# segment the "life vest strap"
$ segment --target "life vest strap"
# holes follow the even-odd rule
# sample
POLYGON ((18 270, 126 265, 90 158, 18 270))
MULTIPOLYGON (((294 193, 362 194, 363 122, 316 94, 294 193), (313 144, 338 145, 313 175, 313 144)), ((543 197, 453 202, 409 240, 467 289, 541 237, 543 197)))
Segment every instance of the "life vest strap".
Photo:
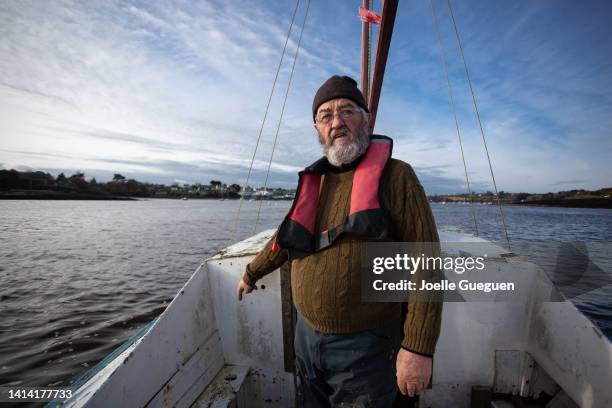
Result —
POLYGON ((321 250, 329 246, 331 246, 338 237, 340 235, 344 232, 345 228, 345 224, 341 224, 331 229, 326 230, 319 234, 319 237, 316 250, 321 250))

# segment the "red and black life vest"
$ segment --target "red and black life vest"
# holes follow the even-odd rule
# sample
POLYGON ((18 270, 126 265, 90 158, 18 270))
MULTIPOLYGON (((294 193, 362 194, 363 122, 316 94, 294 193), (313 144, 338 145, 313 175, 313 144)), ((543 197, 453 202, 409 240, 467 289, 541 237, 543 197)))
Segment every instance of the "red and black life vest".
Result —
POLYGON ((344 222, 338 226, 322 232, 316 236, 315 231, 318 201, 322 175, 330 171, 331 166, 325 157, 312 164, 299 173, 298 187, 291 209, 280 226, 272 249, 275 253, 279 249, 288 249, 290 259, 299 259, 329 247, 343 234, 376 241, 389 239, 392 235, 392 223, 385 209, 381 207, 379 195, 381 175, 391 155, 393 142, 387 136, 370 135, 370 144, 354 172, 349 213, 344 222))

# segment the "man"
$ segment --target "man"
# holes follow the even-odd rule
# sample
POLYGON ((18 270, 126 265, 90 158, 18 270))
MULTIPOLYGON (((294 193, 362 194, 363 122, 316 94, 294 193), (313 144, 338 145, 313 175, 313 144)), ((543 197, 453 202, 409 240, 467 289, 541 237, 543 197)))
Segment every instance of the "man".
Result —
POLYGON ((402 303, 364 303, 360 301, 360 252, 363 241, 384 239, 411 242, 439 242, 436 228, 424 191, 411 167, 404 162, 390 158, 391 139, 368 135, 369 116, 366 103, 354 80, 345 76, 333 76, 324 83, 316 93, 313 104, 313 117, 324 157, 302 172, 293 207, 273 237, 248 266, 236 289, 239 300, 256 288, 256 281, 279 267, 288 259, 292 262, 291 284, 294 303, 298 313, 295 340, 296 365, 300 382, 299 390, 304 406, 391 406, 396 394, 396 383, 403 395, 414 396, 420 394, 429 385, 432 368, 432 358, 440 327, 441 304, 433 301, 409 302, 402 329, 402 303))

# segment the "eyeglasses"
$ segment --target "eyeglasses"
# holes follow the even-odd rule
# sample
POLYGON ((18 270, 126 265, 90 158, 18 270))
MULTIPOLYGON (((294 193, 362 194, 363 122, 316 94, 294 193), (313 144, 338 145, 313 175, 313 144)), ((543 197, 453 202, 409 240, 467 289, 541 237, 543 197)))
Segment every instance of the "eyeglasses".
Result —
POLYGON ((334 113, 330 112, 324 112, 319 115, 315 118, 315 122, 318 124, 328 125, 332 122, 335 114, 337 114, 343 121, 348 120, 354 118, 358 114, 359 110, 354 108, 344 108, 334 113))

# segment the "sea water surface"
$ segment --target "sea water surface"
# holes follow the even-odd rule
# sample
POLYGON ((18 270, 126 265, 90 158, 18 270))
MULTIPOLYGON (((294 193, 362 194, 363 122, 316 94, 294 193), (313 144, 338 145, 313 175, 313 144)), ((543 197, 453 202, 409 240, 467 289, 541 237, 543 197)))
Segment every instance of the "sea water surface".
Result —
MULTIPOLYGON (((291 202, 263 202, 257 228, 255 223, 260 202, 243 202, 239 223, 235 219, 240 202, 229 200, 181 200, 158 199, 137 201, 0 201, 0 386, 68 386, 162 311, 203 260, 235 240, 240 240, 262 230, 276 227, 289 208, 291 202)), ((609 245, 612 241, 612 209, 571 209, 543 207, 503 206, 510 242, 537 240, 563 242, 579 241, 609 245)), ((482 237, 503 243, 505 239, 498 207, 491 205, 431 204, 438 227, 453 227, 470 232, 475 232, 472 211, 476 213, 478 233, 482 237)), ((610 273, 612 254, 604 249, 597 257, 606 272, 596 296, 582 296, 575 302, 596 323, 608 337, 612 337, 612 279, 610 273)))

